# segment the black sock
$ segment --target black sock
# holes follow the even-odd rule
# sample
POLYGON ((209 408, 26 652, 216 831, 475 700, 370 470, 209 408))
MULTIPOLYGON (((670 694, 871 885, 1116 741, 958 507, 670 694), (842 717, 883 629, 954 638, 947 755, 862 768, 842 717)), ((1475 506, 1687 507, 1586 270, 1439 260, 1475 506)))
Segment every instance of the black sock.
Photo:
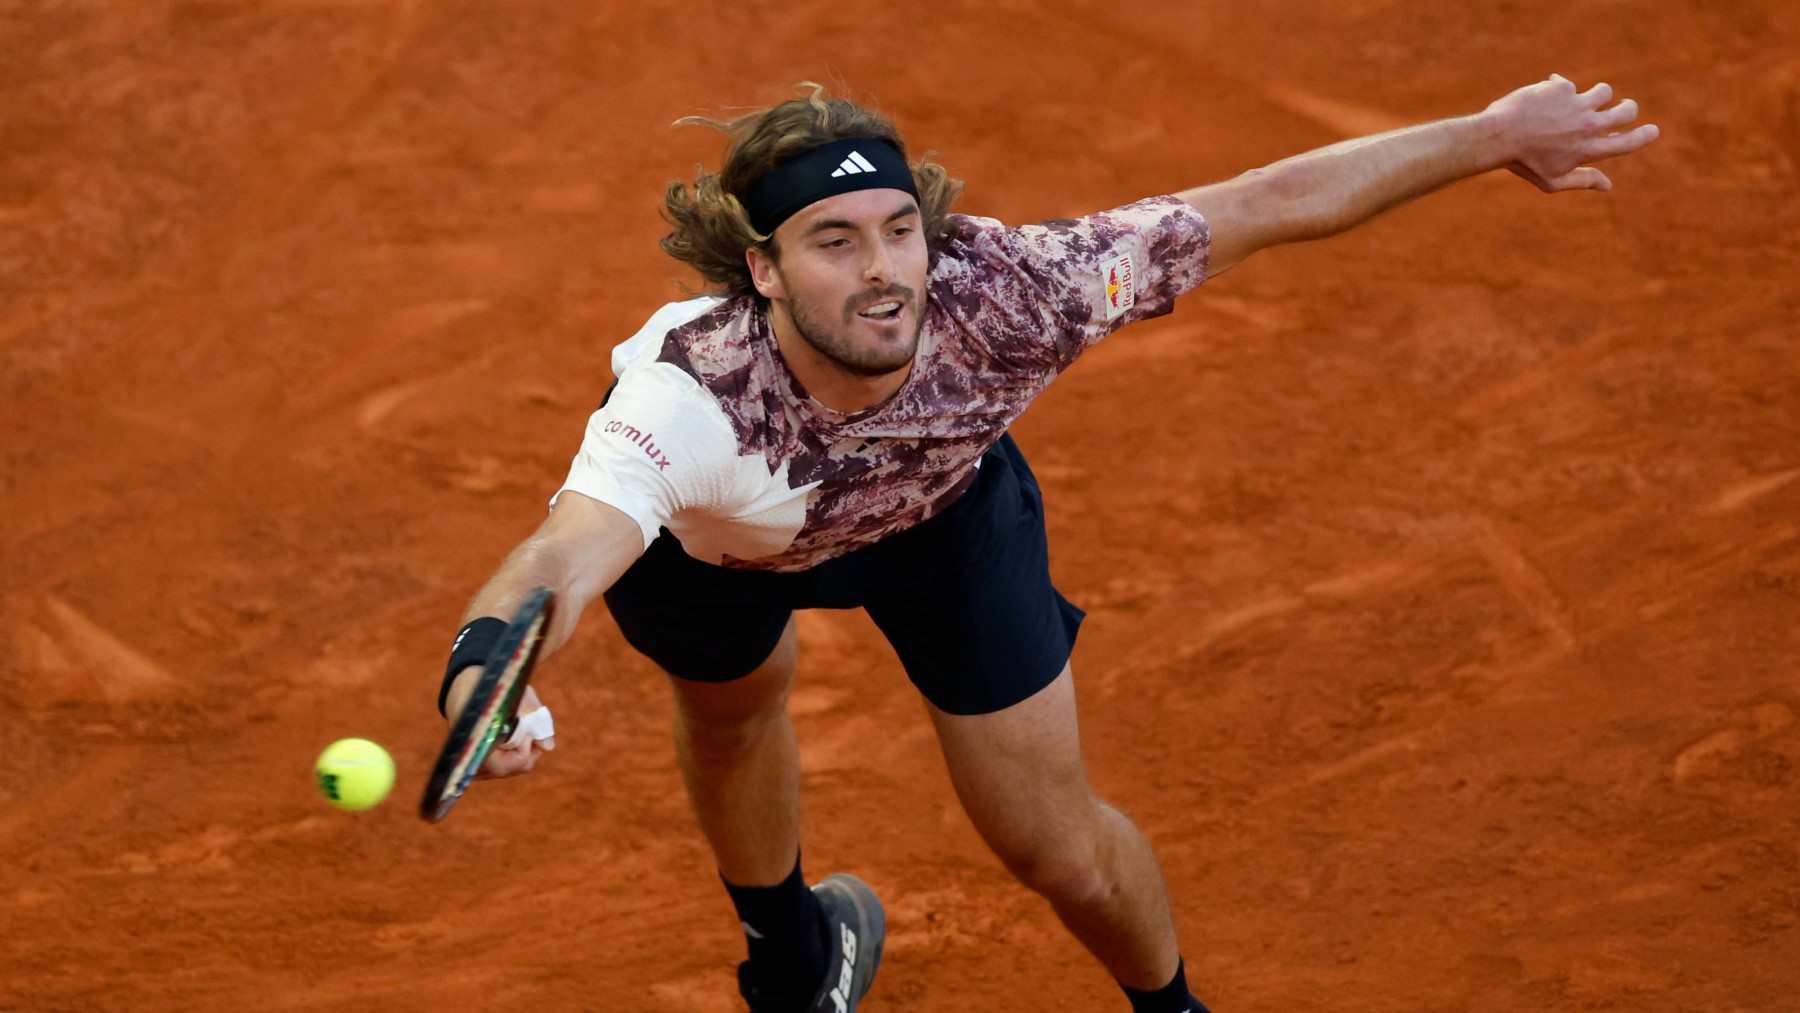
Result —
POLYGON ((1121 986, 1132 1004, 1133 1013, 1209 1013, 1206 1007, 1189 992, 1185 976, 1185 961, 1178 961, 1178 967, 1172 980, 1162 988, 1152 991, 1140 991, 1121 986))
POLYGON ((742 887, 724 882, 745 931, 750 962, 756 981, 779 997, 800 1002, 810 1001, 822 983, 826 968, 823 911, 816 896, 806 885, 798 858, 793 871, 783 883, 767 887, 742 887))

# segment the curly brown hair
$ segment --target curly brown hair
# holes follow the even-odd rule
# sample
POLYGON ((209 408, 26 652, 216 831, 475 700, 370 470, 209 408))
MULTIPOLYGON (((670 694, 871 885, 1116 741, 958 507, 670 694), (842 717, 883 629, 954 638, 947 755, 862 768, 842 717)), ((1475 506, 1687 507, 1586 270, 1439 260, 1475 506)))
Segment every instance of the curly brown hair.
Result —
MULTIPOLYGON (((689 116, 676 121, 676 126, 694 123, 711 126, 731 138, 721 172, 700 172, 692 186, 677 180, 666 189, 662 214, 673 230, 659 241, 664 252, 695 269, 711 287, 731 296, 748 295, 758 298, 744 254, 754 246, 779 254, 772 237, 756 232, 740 199, 764 175, 780 163, 821 145, 846 138, 874 138, 888 142, 905 157, 906 147, 893 123, 881 114, 842 98, 824 97, 824 87, 812 82, 801 82, 812 94, 726 120, 689 116)), ((963 185, 927 158, 911 167, 920 198, 922 232, 933 255, 948 241, 950 208, 963 185)))

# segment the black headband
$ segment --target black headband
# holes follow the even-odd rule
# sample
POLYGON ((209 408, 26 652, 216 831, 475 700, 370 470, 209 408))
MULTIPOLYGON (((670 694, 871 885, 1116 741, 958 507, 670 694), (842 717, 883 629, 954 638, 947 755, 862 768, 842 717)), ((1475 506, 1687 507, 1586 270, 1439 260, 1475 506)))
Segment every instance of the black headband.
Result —
POLYGON ((903 155, 886 141, 874 138, 852 138, 830 142, 807 151, 775 167, 758 180, 741 199, 753 227, 760 235, 771 236, 777 227, 800 210, 823 199, 865 189, 897 189, 919 198, 915 181, 903 155))

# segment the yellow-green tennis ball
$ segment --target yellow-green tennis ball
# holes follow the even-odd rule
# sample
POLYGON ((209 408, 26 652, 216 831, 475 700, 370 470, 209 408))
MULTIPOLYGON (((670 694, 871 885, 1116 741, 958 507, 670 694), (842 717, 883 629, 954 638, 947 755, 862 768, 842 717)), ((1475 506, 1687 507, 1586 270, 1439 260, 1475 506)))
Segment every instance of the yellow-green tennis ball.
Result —
POLYGON ((379 804, 389 793, 395 778, 395 767, 392 759, 384 748, 372 741, 358 738, 346 738, 333 743, 320 754, 315 764, 315 775, 320 790, 332 805, 345 810, 364 810, 379 804))

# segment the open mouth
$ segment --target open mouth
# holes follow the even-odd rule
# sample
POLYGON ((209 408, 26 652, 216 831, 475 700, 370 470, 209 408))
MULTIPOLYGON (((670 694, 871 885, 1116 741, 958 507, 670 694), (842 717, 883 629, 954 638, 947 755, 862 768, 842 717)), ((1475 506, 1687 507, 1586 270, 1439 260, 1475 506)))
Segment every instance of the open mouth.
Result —
POLYGON ((857 315, 864 319, 879 322, 889 322, 897 319, 904 308, 904 304, 896 299, 874 304, 859 311, 857 315))

